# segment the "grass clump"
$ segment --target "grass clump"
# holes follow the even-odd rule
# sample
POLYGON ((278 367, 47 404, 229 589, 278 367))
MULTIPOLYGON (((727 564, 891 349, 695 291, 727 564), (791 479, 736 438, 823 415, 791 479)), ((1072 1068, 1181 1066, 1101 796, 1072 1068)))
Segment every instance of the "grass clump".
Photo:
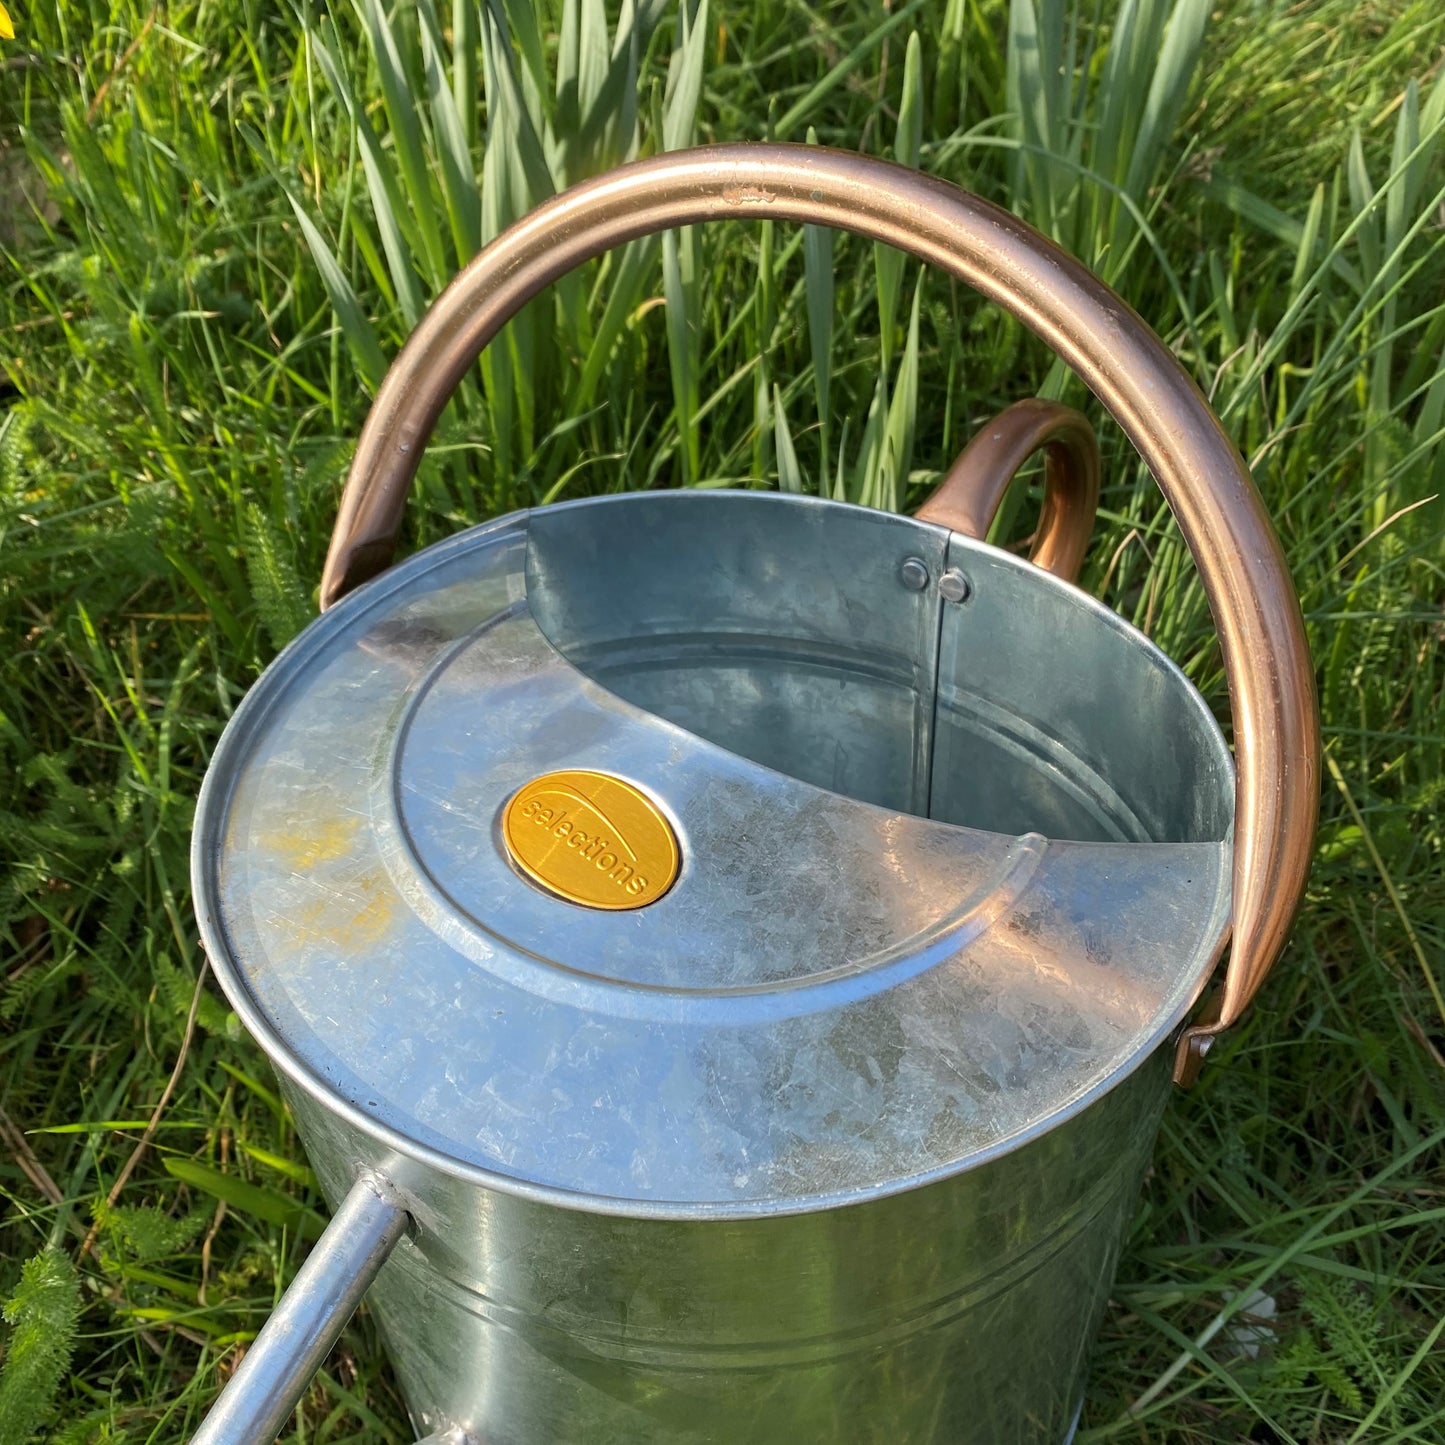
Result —
MULTIPOLYGON (((250 4, 85 0, 25 14, 0 55, 0 615, 13 652, 0 674, 0 1185, 8 1202, 0 1288, 14 1303, 0 1388, 7 1440, 62 1419, 73 1442, 185 1439, 321 1227, 320 1200, 264 1061, 207 983, 185 892, 192 801, 221 725, 261 667, 306 622, 350 447, 386 360, 459 264, 536 201, 615 161, 698 140, 776 137, 892 154, 998 200, 1065 243, 1123 292, 1197 377, 1247 458, 1291 559, 1316 660, 1327 759, 1319 850, 1295 940, 1250 1013, 1168 1115, 1089 1380, 1085 1441, 1432 1442, 1445 1433, 1445 1222, 1439 1161, 1445 1138, 1445 664, 1445 302, 1445 23, 1434 0, 1229 0, 1212 10, 1194 0, 913 0, 894 6, 731 3, 250 4), (33 1333, 45 1310, 71 1324, 33 1333)), ((1080 386, 1012 321, 908 261, 823 231, 719 226, 620 250, 530 305, 443 417, 407 526, 414 546, 485 515, 566 496, 663 485, 782 486, 893 507, 915 506, 974 430, 1011 400, 1042 391, 1092 409, 1107 460, 1100 528, 1082 583, 1156 639, 1221 706, 1222 676, 1206 603, 1152 479, 1080 386)), ((404 1414, 364 1311, 303 1402, 294 1438, 331 1442, 404 1438, 404 1414)), ((999 536, 1026 533, 1036 474, 1009 500, 999 536)))

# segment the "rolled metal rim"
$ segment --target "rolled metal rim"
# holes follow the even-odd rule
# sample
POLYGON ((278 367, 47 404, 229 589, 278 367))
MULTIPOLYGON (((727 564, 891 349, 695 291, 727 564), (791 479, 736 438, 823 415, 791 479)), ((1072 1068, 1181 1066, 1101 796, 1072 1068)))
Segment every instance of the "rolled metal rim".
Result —
MULTIPOLYGON (((384 1171, 399 1189, 413 1188, 413 1168, 432 1171, 472 1186, 537 1203, 606 1216, 669 1221, 759 1220, 868 1204, 899 1193, 937 1185, 1020 1149, 1086 1111, 1160 1052, 1203 987, 1228 934, 1221 928, 1211 956, 1202 962, 1188 1000, 1147 1035, 1138 1037, 1130 1062, 1085 1091, 1061 1099, 1046 1117, 971 1157, 965 1165, 949 1164, 865 1190, 843 1188, 780 1204, 756 1201, 685 1201, 623 1197, 585 1191, 508 1174, 461 1159, 374 1116, 296 1054, 248 988, 245 967, 232 953, 219 911, 217 869, 233 787, 254 732, 263 726, 274 703, 332 642, 337 631, 323 619, 293 640, 239 705, 215 751, 198 797, 191 855, 191 880, 201 938, 219 983, 244 1026, 282 1074, 338 1121, 392 1153, 384 1171)), ((967 546, 1010 567, 1032 571, 1039 587, 1064 589, 1103 626, 1127 634, 1132 645, 1145 648, 1174 685, 1186 690, 1223 764, 1229 765, 1229 750, 1211 710, 1177 664, 1117 614, 1089 594, 1005 550, 971 539, 967 546)), ((494 532, 514 526, 526 513, 511 513, 441 541, 367 583, 335 610, 334 622, 343 625, 352 611, 381 604, 393 589, 414 586, 418 573, 448 565, 459 552, 485 544, 494 532)), ((650 499, 665 505, 667 494, 591 497, 558 504, 562 508, 588 509, 650 499)), ((807 496, 778 494, 769 499, 779 506, 855 510, 848 504, 807 496)), ((699 495, 722 504, 730 494, 708 491, 699 495)), ((937 525, 908 520, 925 532, 937 525)))
POLYGON ((1158 481, 1194 557, 1218 631, 1232 705, 1237 765, 1233 940, 1227 975, 1208 1019, 1185 1028, 1176 1055, 1176 1079, 1191 1081, 1215 1037, 1238 1019, 1283 948, 1304 890, 1318 810, 1320 743, 1313 675, 1300 608, 1278 540, 1242 458, 1191 378, 1144 321, 1084 266, 1009 213, 945 181, 873 158, 804 145, 742 144, 672 152, 622 167, 545 202, 492 242, 450 285, 410 337, 379 389, 359 440, 323 576, 323 608, 390 563, 405 499, 433 426, 459 381, 487 344, 526 302, 558 277, 619 244, 680 226, 721 219, 777 219, 833 227, 889 244, 965 282, 1015 315, 1071 366, 1124 430, 1158 481))

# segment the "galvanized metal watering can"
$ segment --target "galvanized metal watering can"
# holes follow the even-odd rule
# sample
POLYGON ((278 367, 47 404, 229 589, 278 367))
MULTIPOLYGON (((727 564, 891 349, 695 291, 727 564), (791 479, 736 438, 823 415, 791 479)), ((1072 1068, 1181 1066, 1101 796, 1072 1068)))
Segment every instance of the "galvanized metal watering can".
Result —
POLYGON ((366 1289, 419 1433, 483 1442, 1061 1442, 1078 1416, 1084 1364, 1172 1075, 1185 1081, 1253 994, 1281 947, 1303 887, 1316 811, 1318 730, 1302 621, 1277 543, 1246 469, 1197 390, 1142 321, 1087 271, 1011 216, 951 185, 881 162, 809 147, 737 146, 661 155, 560 195, 503 235, 462 274, 417 329, 382 386, 360 441, 322 585, 326 612, 273 664, 227 727, 199 801, 193 876, 205 946, 228 997, 273 1060, 335 1217, 196 1439, 270 1441, 366 1289), (1099 396, 1152 468, 1192 549, 1218 624, 1234 713, 1236 757, 1184 675, 1144 637, 1071 585, 1097 501, 1097 454, 1081 416, 1031 401, 983 430, 918 519, 761 492, 628 494, 504 517, 389 566, 404 499, 434 421, 479 352, 529 297, 607 247, 672 226, 748 216, 830 225, 896 246, 968 283, 1027 322, 1099 396), (1049 452, 1045 511, 1030 562, 979 541, 1010 474, 1041 445, 1049 452), (1203 1018, 1183 1027, 1232 931, 1230 966, 1203 1018))

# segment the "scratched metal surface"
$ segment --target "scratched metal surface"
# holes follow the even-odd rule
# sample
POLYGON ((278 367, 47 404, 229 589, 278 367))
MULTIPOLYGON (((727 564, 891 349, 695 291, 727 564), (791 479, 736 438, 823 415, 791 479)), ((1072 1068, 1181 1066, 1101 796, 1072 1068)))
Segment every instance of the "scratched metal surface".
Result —
POLYGON ((1229 755, 1200 701, 1169 662, 1088 599, 1006 555, 914 522, 796 498, 718 493, 607 499, 537 514, 503 520, 432 549, 361 590, 308 631, 253 690, 219 748, 197 818, 196 883, 204 935, 224 987, 285 1072, 368 1135, 519 1194, 585 1200, 595 1210, 763 1215, 878 1197, 966 1169, 1018 1146, 1095 1101, 1151 1054, 1196 997, 1228 923, 1229 755), (522 782, 562 766, 617 771, 654 795, 674 820, 684 871, 666 898, 634 913, 597 913, 552 898, 511 871, 497 843, 497 812, 522 782), (918 554, 935 578, 944 552, 976 573, 975 599, 963 609, 898 584, 898 560, 918 554), (1090 691, 1061 693, 1069 676, 1098 679, 1090 691), (1007 814, 1017 796, 1032 800, 1028 819, 1007 814))
POLYGON ((728 1218, 608 1216, 472 1185, 378 1147, 297 1086, 285 1088, 321 1183, 333 1203, 346 1195, 359 1166, 378 1170, 408 1194, 415 1225, 367 1293, 419 1436, 453 1424, 489 1445, 890 1445, 1064 1445, 1082 1395, 1087 1347, 1097 1328, 1170 1084, 1167 1047, 1069 1122, 990 1162, 921 1188, 821 1212, 728 1218))

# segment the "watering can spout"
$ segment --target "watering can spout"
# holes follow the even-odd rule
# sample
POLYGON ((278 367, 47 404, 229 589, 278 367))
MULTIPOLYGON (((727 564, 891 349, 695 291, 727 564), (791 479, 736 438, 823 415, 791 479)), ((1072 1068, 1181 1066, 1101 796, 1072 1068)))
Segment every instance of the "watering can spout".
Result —
POLYGON ((192 1440, 190 1445, 272 1445, 382 1265, 408 1228, 408 1214, 383 1180, 364 1175, 353 1186, 192 1440))

